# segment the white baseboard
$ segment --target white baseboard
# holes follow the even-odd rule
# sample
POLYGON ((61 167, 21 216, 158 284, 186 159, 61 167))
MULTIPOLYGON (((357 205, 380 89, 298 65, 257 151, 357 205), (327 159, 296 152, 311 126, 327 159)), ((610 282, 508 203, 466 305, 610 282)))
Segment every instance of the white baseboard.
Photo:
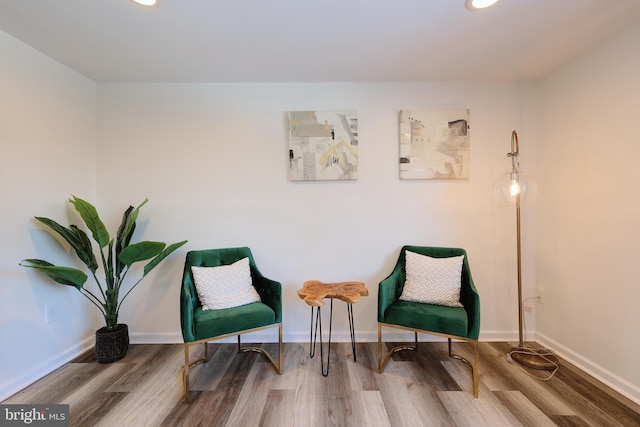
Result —
POLYGON ((170 344, 183 343, 183 336, 179 333, 135 333, 129 332, 130 344, 170 344))
POLYGON ((32 369, 27 373, 10 379, 0 386, 0 402, 5 400, 67 363, 92 348, 95 340, 93 336, 90 336, 81 342, 65 350, 54 357, 50 358, 32 369))
MULTIPOLYGON (((500 342, 515 343, 519 340, 517 331, 493 330, 481 330, 479 336, 479 341, 488 342, 500 342)), ((530 331, 526 334, 531 337, 536 335, 530 331)))
POLYGON ((640 405, 640 387, 630 383, 624 379, 569 349, 543 334, 537 333, 535 341, 543 346, 552 350, 558 355, 596 379, 605 384, 636 403, 640 405))

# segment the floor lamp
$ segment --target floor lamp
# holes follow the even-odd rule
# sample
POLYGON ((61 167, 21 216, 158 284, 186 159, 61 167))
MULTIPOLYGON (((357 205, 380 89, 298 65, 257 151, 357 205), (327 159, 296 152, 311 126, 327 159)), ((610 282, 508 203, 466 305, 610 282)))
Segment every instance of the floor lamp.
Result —
POLYGON ((511 152, 506 154, 510 161, 510 171, 502 176, 494 185, 494 189, 502 200, 507 200, 516 206, 517 259, 518 314, 519 324, 519 341, 517 346, 512 347, 508 354, 511 359, 529 368, 544 370, 555 370, 558 366, 558 361, 555 355, 544 349, 533 349, 525 346, 524 339, 524 323, 522 281, 521 232, 521 201, 531 190, 531 183, 526 180, 519 168, 519 144, 517 132, 513 129, 511 139, 511 152))

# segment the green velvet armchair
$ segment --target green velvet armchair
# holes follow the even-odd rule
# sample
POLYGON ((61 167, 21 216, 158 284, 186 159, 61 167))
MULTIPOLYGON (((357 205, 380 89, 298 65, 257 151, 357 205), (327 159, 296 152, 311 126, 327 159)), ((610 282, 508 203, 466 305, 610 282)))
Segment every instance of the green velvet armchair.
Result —
POLYGON ((379 283, 378 306, 378 371, 381 373, 392 355, 401 350, 418 350, 418 333, 425 333, 448 338, 448 355, 464 362, 472 369, 474 397, 478 398, 478 340, 480 324, 480 307, 479 296, 473 282, 465 249, 413 246, 404 246, 401 250, 396 266, 389 276, 379 283), (400 300, 406 276, 405 263, 407 250, 419 254, 435 258, 446 258, 464 255, 461 276, 460 302, 463 307, 453 307, 400 300), (382 348, 382 327, 397 328, 414 332, 414 345, 400 345, 389 350, 383 358, 382 348), (452 353, 452 339, 472 343, 473 347, 473 362, 452 353))
POLYGON ((257 268, 250 249, 246 247, 235 248, 200 250, 187 252, 184 268, 181 295, 181 324, 184 343, 185 358, 183 376, 185 401, 189 403, 189 367, 208 361, 207 342, 237 335, 238 352, 257 352, 263 354, 280 374, 282 373, 282 303, 281 284, 263 276, 257 268), (261 301, 230 308, 204 310, 198 297, 191 267, 216 267, 230 265, 246 257, 249 259, 251 281, 259 296, 261 301), (242 347, 240 335, 272 327, 278 327, 279 354, 277 363, 267 351, 257 347, 242 347), (204 347, 204 357, 191 363, 189 353, 190 347, 201 343, 204 347))

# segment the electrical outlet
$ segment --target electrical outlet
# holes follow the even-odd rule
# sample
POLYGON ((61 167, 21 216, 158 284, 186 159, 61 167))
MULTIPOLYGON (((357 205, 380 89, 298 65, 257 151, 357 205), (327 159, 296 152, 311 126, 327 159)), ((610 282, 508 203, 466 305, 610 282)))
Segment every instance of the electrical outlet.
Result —
POLYGON ((536 294, 537 302, 541 304, 544 304, 544 289, 540 287, 537 287, 536 290, 536 294))
POLYGON ((51 304, 46 305, 45 310, 45 324, 49 324, 58 321, 59 317, 59 308, 57 304, 53 303, 51 304))

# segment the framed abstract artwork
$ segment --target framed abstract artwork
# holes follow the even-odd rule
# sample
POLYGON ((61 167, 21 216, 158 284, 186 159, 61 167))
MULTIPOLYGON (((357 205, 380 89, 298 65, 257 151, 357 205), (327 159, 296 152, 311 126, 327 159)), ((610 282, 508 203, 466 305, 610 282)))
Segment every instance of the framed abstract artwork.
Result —
POLYGON ((464 108, 459 110, 403 110, 399 111, 400 171, 400 179, 469 179, 470 154, 469 133, 469 110, 464 108))
POLYGON ((293 111, 288 113, 289 147, 289 180, 294 181, 339 180, 356 180, 358 176, 358 120, 356 111, 293 111))

